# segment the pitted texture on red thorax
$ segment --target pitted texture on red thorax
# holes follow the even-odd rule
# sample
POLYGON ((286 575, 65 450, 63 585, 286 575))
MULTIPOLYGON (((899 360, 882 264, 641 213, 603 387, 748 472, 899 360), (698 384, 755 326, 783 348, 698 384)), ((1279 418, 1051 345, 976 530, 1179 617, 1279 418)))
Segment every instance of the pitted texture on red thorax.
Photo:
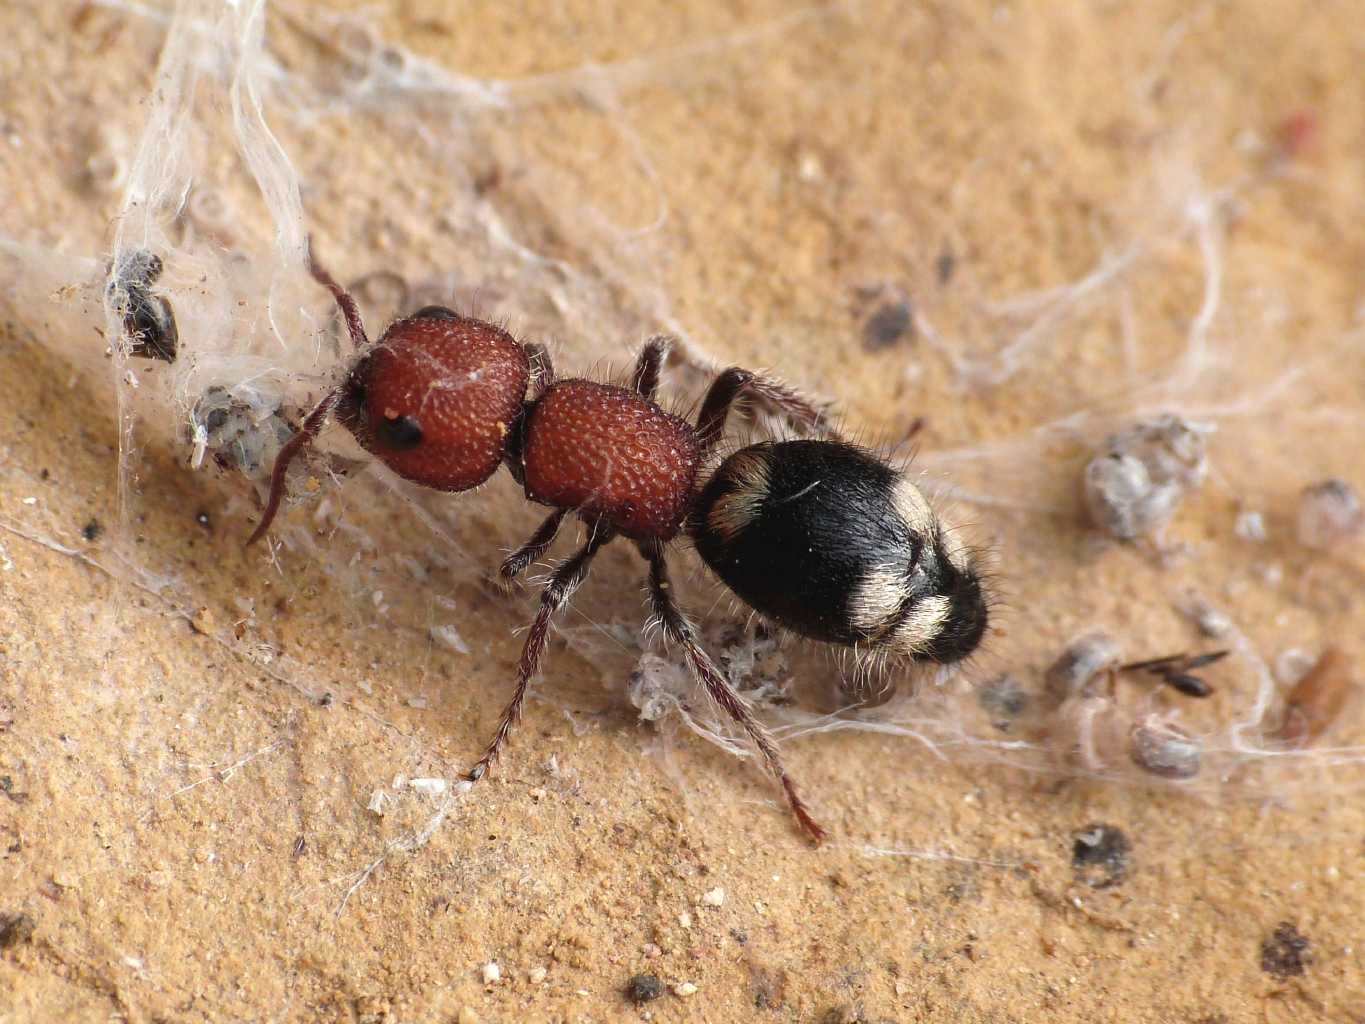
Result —
POLYGON ((585 515, 606 520, 628 538, 669 540, 677 534, 685 514, 698 467, 699 445, 691 425, 627 389, 581 380, 567 380, 551 386, 529 413, 524 454, 526 496, 543 504, 577 509, 585 515))

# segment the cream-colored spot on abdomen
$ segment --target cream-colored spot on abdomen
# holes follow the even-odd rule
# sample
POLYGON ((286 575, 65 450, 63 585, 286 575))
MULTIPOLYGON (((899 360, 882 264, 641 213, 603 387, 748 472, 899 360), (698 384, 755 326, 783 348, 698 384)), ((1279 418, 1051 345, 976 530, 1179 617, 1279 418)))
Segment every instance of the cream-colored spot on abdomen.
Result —
POLYGON ((766 458, 760 452, 740 452, 731 458, 725 467, 727 479, 733 483, 733 488, 714 503, 707 516, 708 527, 725 541, 730 541, 747 527, 756 518, 769 491, 770 483, 766 458))
POLYGON ((941 631, 950 611, 949 598, 942 596, 933 596, 920 601, 896 628, 889 639, 889 646, 901 654, 911 656, 924 650, 941 631))

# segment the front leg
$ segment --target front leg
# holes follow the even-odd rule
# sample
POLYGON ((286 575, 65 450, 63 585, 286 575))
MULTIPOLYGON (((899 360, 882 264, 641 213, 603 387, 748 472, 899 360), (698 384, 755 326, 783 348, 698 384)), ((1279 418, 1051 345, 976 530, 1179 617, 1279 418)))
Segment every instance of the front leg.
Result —
POLYGON ((563 520, 568 513, 569 509, 558 509, 547 517, 527 542, 507 556, 501 565, 499 572, 501 579, 509 583, 522 573, 527 567, 543 555, 553 542, 563 520))
POLYGON ((536 674, 548 640, 549 628, 554 616, 564 607, 572 594, 586 577, 592 560, 600 548, 616 537, 614 530, 607 526, 592 524, 587 542, 578 551, 559 565, 542 592, 540 609, 528 633, 519 663, 517 686, 512 699, 503 711, 497 731, 480 759, 468 773, 467 780, 475 781, 481 780, 498 757, 501 749, 520 717, 525 697, 532 679, 536 674))

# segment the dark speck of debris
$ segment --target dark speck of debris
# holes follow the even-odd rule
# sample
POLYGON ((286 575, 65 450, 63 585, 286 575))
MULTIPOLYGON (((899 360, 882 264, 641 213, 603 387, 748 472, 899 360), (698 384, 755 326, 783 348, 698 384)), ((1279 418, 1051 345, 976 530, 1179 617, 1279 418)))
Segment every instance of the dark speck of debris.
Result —
POLYGON ((944 286, 950 283, 956 268, 956 258, 951 247, 946 245, 941 251, 936 262, 939 285, 944 286))
POLYGON ((30 939, 36 927, 34 919, 25 913, 0 913, 0 951, 11 948, 30 939))
POLYGON ((208 512, 202 510, 197 513, 195 518, 198 525, 207 530, 211 529, 212 524, 210 516, 208 512))
POLYGON ((317 703, 319 707, 324 708, 330 707, 334 702, 334 698, 332 693, 329 691, 324 693, 318 698, 317 703))
POLYGON ((46 468, 42 468, 40 472, 40 480, 47 481, 50 477, 50 470, 46 468))
POLYGON ((24 792, 14 792, 13 777, 7 774, 0 777, 0 791, 12 801, 17 804, 23 804, 27 802, 28 798, 28 793, 24 792))
POLYGON ((87 541, 92 542, 98 539, 103 532, 103 526, 97 519, 91 518, 82 529, 82 535, 87 541))
POLYGON ((1294 976, 1302 975, 1310 958, 1306 955, 1310 944, 1308 939, 1299 933, 1294 924, 1286 921, 1279 924, 1271 935, 1261 944, 1261 967, 1263 971, 1281 980, 1294 976))
POLYGON ((664 994, 664 986, 660 978, 653 974, 637 974, 630 979, 626 988, 626 996, 636 1004, 656 1000, 664 994))
POLYGON ((1094 888, 1101 889, 1116 885, 1124 879, 1127 869, 1130 844, 1125 834, 1116 827, 1103 824, 1092 824, 1074 833, 1073 857, 1072 862, 1080 880, 1094 888))
POLYGON ((905 301, 887 302, 879 307, 866 322, 863 332, 865 347, 871 351, 879 351, 895 344, 912 329, 912 309, 909 303, 905 301))
POLYGON ((748 937, 746 933, 741 930, 733 927, 730 931, 731 937, 740 945, 746 945, 748 941, 748 937))
POLYGON ((1009 730, 1013 722, 1026 708, 1029 702, 1029 695, 1020 682, 1010 675, 1002 675, 982 684, 977 692, 980 705, 992 716, 992 726, 1002 732, 1009 730))
POLYGON ((748 965, 750 985, 750 990, 755 1008, 760 1010, 775 1009, 783 1004, 785 996, 785 972, 775 971, 752 962, 748 965))

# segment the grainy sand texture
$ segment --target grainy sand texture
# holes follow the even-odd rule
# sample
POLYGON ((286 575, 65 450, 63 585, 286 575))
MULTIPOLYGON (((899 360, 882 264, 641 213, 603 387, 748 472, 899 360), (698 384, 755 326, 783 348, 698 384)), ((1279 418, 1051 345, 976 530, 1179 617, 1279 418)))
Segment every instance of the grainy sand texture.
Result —
POLYGON ((1302 490, 1331 478, 1365 492, 1364 18, 1355 2, 931 3, 453 3, 90 4, 19 2, 0 14, 0 1022, 429 1021, 1157 1022, 1179 1024, 1365 1021, 1365 725, 1355 689, 1365 651, 1365 540, 1303 533, 1302 490), (840 662, 808 643, 764 640, 681 543, 670 553, 681 598, 782 738, 789 768, 831 837, 817 849, 804 840, 753 759, 695 734, 722 725, 693 691, 655 705, 640 699, 641 664, 666 681, 679 663, 645 628, 644 565, 627 544, 604 550, 553 638, 536 695, 497 770, 468 793, 457 787, 508 699, 536 591, 500 594, 485 577, 542 517, 504 473, 471 495, 427 493, 385 475, 336 427, 322 436, 307 487, 263 544, 246 549, 268 463, 243 473, 195 447, 194 407, 213 388, 255 388, 290 423, 346 369, 336 318, 300 258, 307 233, 340 280, 355 285, 372 337, 395 312, 439 300, 551 346, 561 373, 620 378, 649 334, 681 337, 662 386, 669 407, 690 410, 719 366, 766 367, 831 405, 846 431, 904 461, 990 563, 994 630, 958 672, 904 671, 886 708, 831 716, 840 662), (1082 497, 1085 466, 1108 436, 1167 413, 1190 425, 1203 456, 1169 516, 1132 542, 1097 529, 1082 497), (1085 695, 1048 690, 1045 672, 1072 638, 1102 628, 1127 660, 1225 648, 1202 701, 1131 673, 1085 695), (157 251, 180 338, 175 363, 115 354, 121 321, 101 304, 110 253, 157 251), (1332 645, 1354 662, 1302 747, 1280 735, 1294 681, 1332 645), (1200 764, 1186 760, 1133 762, 1130 728, 1146 722, 1192 737, 1200 764))

